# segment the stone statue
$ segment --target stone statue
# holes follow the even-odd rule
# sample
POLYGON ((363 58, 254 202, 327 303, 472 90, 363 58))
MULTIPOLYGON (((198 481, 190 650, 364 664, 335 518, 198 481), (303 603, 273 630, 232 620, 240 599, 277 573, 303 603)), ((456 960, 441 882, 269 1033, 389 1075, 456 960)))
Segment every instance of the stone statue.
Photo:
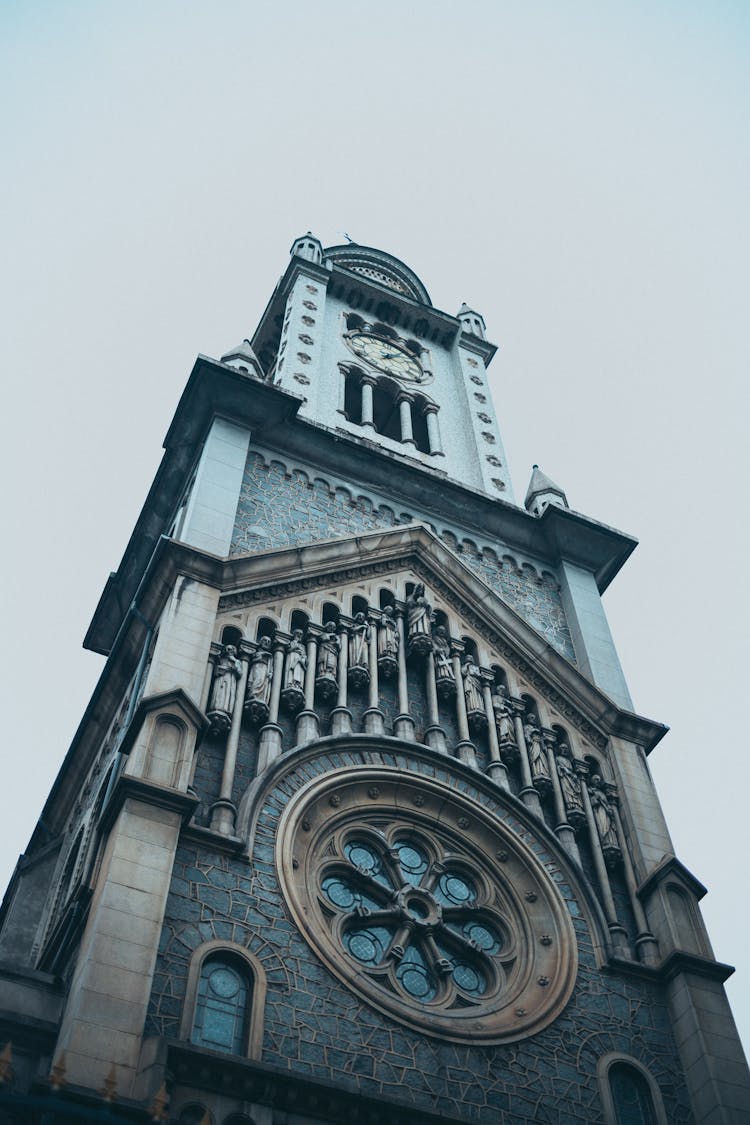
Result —
POLYGON ((431 635, 432 607, 426 597, 424 584, 418 583, 406 599, 407 626, 409 650, 423 655, 431 650, 431 635))
POLYGON ((436 690, 441 697, 446 698, 454 695, 456 690, 455 677, 450 652, 450 639, 445 626, 439 624, 433 632, 433 645, 435 668, 436 690))
POLYGON ((281 693, 281 700, 286 708, 294 714, 302 707, 304 700, 304 684, 307 659, 303 639, 303 631, 299 629, 294 629, 287 653, 284 686, 281 693))
POLYGON ((327 621, 319 638, 316 677, 316 687, 321 695, 326 698, 334 694, 337 689, 338 664, 340 647, 341 643, 336 632, 336 623, 327 621))
POLYGON ((348 677, 351 684, 355 687, 361 687, 369 683, 368 644, 370 636, 370 628, 365 614, 361 612, 355 615, 353 623, 349 631, 349 662, 348 677))
POLYGON ((481 672, 472 655, 467 655, 462 666, 462 670, 464 694, 469 725, 473 729, 480 728, 486 725, 486 716, 483 698, 481 672))
POLYGON ((399 634, 393 606, 388 605, 384 607, 378 630, 378 658, 396 659, 399 647, 399 634))
POLYGON ((613 812, 604 790, 601 776, 595 775, 591 779, 589 790, 592 809, 605 858, 613 859, 619 856, 620 850, 613 812))
POLYGON ((229 729, 236 699, 237 683, 242 673, 242 662, 238 659, 236 646, 230 644, 223 646, 215 670, 211 699, 208 715, 212 730, 218 733, 225 733, 229 729))
POLYGON ((259 639, 258 645, 251 659, 244 707, 253 722, 264 722, 268 719, 273 671, 273 657, 271 647, 271 639, 265 635, 259 639))
POLYGON ((556 755, 555 760, 563 798, 569 820, 572 824, 581 823, 585 818, 583 806, 580 779, 576 776, 572 764, 563 751, 568 748, 561 744, 556 755))
POLYGON ((499 746, 503 756, 514 757, 518 754, 511 706, 506 689, 501 683, 492 694, 491 698, 499 746))
POLYGON ((297 629, 293 632, 287 657, 286 680, 285 686, 303 691, 304 687, 305 670, 307 663, 302 630, 297 629))
POLYGON ((543 744, 541 731, 533 714, 527 713, 523 729, 528 753, 532 782, 537 788, 544 790, 551 788, 551 781, 547 756, 543 744))

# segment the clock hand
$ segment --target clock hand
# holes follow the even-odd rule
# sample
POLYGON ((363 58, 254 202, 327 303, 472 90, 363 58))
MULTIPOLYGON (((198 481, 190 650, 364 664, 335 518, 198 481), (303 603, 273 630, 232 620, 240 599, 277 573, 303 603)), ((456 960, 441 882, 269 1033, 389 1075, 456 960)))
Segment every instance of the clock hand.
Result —
POLYGON ((381 353, 381 359, 387 360, 390 359, 400 358, 400 353, 381 353))

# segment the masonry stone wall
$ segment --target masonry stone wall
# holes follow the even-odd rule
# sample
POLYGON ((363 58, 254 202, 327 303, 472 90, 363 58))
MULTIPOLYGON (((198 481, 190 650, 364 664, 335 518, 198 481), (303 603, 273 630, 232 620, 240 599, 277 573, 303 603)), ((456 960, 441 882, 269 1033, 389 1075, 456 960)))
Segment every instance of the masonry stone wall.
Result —
POLYGON ((275 867, 275 840, 280 817, 295 792, 313 777, 359 763, 390 766, 432 777, 482 803, 504 821, 517 826, 512 799, 487 794, 441 759, 369 747, 340 753, 328 747, 314 757, 306 754, 267 792, 259 813, 251 860, 229 856, 184 837, 177 852, 145 1034, 178 1037, 191 952, 203 942, 216 939, 243 944, 258 958, 266 971, 268 988, 263 1031, 263 1060, 358 1093, 403 1098, 417 1106, 488 1125, 503 1120, 518 1125, 545 1122, 564 1125, 602 1120, 596 1076, 597 1060, 609 1051, 624 1052, 646 1066, 660 1087, 668 1120, 675 1125, 692 1121, 661 986, 649 980, 598 970, 579 891, 569 884, 552 848, 542 840, 533 846, 538 859, 554 879, 569 912, 578 942, 579 972, 573 995, 562 1014, 544 1031, 513 1045, 488 1047, 461 1046, 409 1030, 362 1002, 329 972, 297 930, 282 898, 275 867))
POLYGON ((481 543, 455 527, 435 527, 422 512, 400 510, 383 497, 355 493, 343 484, 311 475, 306 471, 251 448, 248 456, 240 494, 230 552, 231 556, 328 539, 421 521, 430 524, 436 534, 484 581, 548 640, 567 659, 575 664, 575 655, 556 575, 529 561, 517 559, 499 543, 481 543))

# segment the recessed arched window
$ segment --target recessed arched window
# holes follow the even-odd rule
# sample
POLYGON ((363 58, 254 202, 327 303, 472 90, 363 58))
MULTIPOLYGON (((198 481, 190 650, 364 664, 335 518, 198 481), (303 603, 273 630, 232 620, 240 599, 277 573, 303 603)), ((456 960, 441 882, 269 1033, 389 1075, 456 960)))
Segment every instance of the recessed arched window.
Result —
POLYGON ((229 625, 224 627, 222 631, 221 643, 224 645, 231 645, 238 647, 243 637, 242 631, 237 627, 229 625))
POLYGON ((667 1119, 658 1085, 648 1071, 639 1063, 629 1057, 614 1052, 599 1059, 598 1074, 606 1125, 667 1125, 667 1119))
POLYGON ((198 985, 191 1041, 197 1045, 234 1054, 245 1054, 252 985, 249 974, 237 960, 219 954, 207 958, 202 964, 198 985))

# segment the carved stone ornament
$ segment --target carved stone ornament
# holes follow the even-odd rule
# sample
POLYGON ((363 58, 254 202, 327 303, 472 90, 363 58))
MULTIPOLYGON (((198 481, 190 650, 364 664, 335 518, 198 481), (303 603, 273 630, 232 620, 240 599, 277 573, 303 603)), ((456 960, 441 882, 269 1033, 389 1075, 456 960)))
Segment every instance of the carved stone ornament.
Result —
POLYGON ((505 762, 511 764, 518 758, 519 754, 514 728, 512 708, 506 688, 501 683, 492 694, 491 698, 494 715, 494 719, 501 756, 505 762))
POLYGON ((392 678, 396 674, 398 667, 399 635, 393 606, 385 606, 378 628, 377 639, 378 667, 379 673, 386 679, 392 678))
POLYGON ((296 925, 331 973, 372 1007, 422 1033, 472 1045, 511 1042, 536 1033, 555 1019, 570 997, 577 971, 577 948, 570 917, 554 880, 527 844, 495 815, 434 779, 422 779, 420 784, 431 799, 423 811, 414 803, 409 781, 399 770, 365 765, 310 780, 287 805, 277 834, 276 863, 280 883, 296 925), (554 938, 548 946, 533 939, 539 931, 554 938), (436 806, 442 809, 439 821, 428 811, 436 806), (499 850, 508 856, 502 865, 496 857, 499 850), (300 857, 295 870, 290 857, 300 857))
POLYGON ((368 685, 370 680, 368 661, 368 643, 370 636, 370 628, 364 613, 361 612, 355 615, 353 623, 349 630, 348 642, 349 646, 349 657, 348 680, 351 686, 356 689, 360 689, 368 685))
POLYGON ((324 699, 330 698, 336 694, 338 687, 338 665, 340 646, 341 642, 336 632, 336 625, 332 622, 327 622, 318 640, 318 649, 316 675, 316 691, 319 696, 324 699))
POLYGON ((222 650, 216 664, 209 708, 207 714, 212 731, 221 735, 229 731, 236 698, 237 683, 242 673, 242 664, 237 655, 237 648, 232 645, 225 645, 222 650))
POLYGON ((418 583, 406 599, 407 631, 407 638, 408 650, 410 654, 426 655, 432 648, 431 626, 432 622, 432 606, 427 599, 424 584, 418 583))
POLYGON ((531 714, 527 714, 524 724, 524 735, 526 743, 532 780, 532 784, 541 792, 548 792, 552 786, 547 755, 543 744, 542 733, 535 717, 531 714))
POLYGON ((297 628, 293 633, 287 653, 284 686, 281 692, 281 701, 285 708, 292 713, 299 711, 304 704, 304 683, 307 661, 303 639, 303 631, 297 628))
POLYGON ((244 710, 251 722, 258 724, 265 723, 269 716, 269 706, 273 673, 273 657, 270 637, 261 637, 258 642, 258 646, 251 659, 244 705, 244 710))
POLYGON ((481 672, 479 667, 472 657, 467 657, 462 666, 463 685, 466 704, 467 718, 470 729, 475 732, 483 730, 487 725, 487 720, 483 698, 481 672))
POLYGON ((602 780, 598 775, 594 775, 591 779, 589 786, 590 800, 593 814, 600 840, 602 852, 608 867, 615 867, 621 859, 621 850, 612 809, 604 789, 602 780))
POLYGON ((433 632, 433 646, 435 670, 436 691, 441 698, 452 698, 456 693, 456 682, 450 652, 451 647, 449 635, 445 626, 438 625, 433 632))
POLYGON ((555 759, 561 790, 569 823, 576 828, 585 823, 585 817, 580 780, 577 776, 569 759, 564 752, 568 749, 563 743, 558 749, 555 759))

